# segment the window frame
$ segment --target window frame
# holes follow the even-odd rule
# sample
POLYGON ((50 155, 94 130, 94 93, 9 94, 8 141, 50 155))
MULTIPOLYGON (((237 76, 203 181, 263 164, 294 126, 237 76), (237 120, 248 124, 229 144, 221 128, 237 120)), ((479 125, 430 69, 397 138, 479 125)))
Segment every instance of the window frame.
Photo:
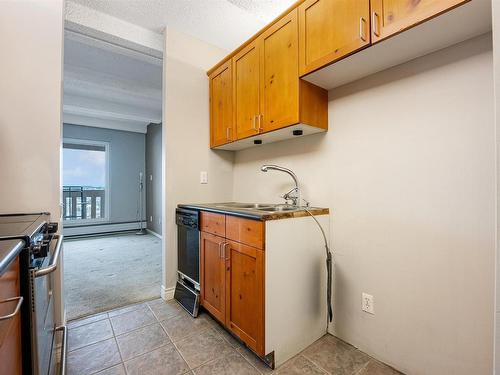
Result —
MULTIPOLYGON (((69 143, 81 145, 96 146, 104 147, 105 151, 105 206, 104 204, 105 214, 102 218, 70 220, 64 220, 64 212, 62 211, 61 223, 65 226, 68 227, 84 225, 105 223, 109 223, 111 215, 110 208, 111 191, 110 168, 110 142, 79 138, 74 138, 64 137, 61 146, 61 152, 64 153, 64 143, 69 143)), ((63 194, 63 189, 64 185, 63 182, 64 160, 62 156, 61 181, 61 211, 64 207, 63 194)))

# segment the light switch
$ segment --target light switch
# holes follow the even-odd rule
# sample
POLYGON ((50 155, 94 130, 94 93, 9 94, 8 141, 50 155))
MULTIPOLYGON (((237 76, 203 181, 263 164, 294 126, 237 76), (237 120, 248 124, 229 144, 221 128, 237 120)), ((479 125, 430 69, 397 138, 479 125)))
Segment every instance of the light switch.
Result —
POLYGON ((153 176, 154 175, 150 174, 150 181, 153 181, 153 176))
POLYGON ((200 184, 207 184, 208 182, 208 172, 204 171, 201 171, 200 174, 200 184))

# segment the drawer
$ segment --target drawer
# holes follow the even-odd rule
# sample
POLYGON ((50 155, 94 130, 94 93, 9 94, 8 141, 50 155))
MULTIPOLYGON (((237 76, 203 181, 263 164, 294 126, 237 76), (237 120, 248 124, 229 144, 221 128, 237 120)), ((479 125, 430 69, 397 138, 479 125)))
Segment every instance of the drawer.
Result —
POLYGON ((264 249, 264 223, 263 221, 247 219, 228 215, 226 218, 226 238, 260 249, 264 249))
POLYGON ((200 216, 201 216, 200 220, 201 224, 200 225, 200 229, 202 232, 206 232, 220 236, 225 237, 226 233, 226 217, 224 214, 220 214, 202 211, 200 216))
MULTIPOLYGON (((21 374, 21 333, 20 312, 10 319, 0 321, 0 363, 2 363, 2 370, 7 374, 21 374)), ((0 277, 0 301, 20 296, 20 280, 19 257, 17 257, 0 277)), ((14 311, 17 301, 5 303, 0 303, 0 316, 8 315, 14 311)))

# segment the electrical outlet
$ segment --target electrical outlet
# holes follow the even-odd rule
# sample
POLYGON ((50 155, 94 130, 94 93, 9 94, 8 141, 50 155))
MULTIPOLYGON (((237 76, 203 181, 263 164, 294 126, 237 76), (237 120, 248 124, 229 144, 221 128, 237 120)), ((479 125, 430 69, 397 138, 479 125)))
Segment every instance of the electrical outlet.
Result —
POLYGON ((153 216, 150 216, 150 222, 153 222, 153 216))
POLYGON ((153 181, 153 176, 154 175, 150 174, 150 181, 153 181))
POLYGON ((370 314, 375 314, 374 309, 374 297, 371 295, 366 293, 362 293, 362 310, 370 314))
POLYGON ((207 184, 208 182, 208 173, 205 171, 201 171, 200 174, 200 184, 207 184))

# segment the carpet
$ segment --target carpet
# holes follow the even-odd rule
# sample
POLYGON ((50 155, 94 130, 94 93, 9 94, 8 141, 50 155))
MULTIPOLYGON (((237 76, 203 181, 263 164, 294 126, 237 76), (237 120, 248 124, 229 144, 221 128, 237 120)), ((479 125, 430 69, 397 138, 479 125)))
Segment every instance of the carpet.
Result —
POLYGON ((159 297, 160 291, 162 270, 161 263, 161 239, 149 234, 141 236, 133 234, 121 234, 108 236, 78 239, 68 239, 64 241, 64 291, 67 319, 70 320, 138 302, 159 297))

